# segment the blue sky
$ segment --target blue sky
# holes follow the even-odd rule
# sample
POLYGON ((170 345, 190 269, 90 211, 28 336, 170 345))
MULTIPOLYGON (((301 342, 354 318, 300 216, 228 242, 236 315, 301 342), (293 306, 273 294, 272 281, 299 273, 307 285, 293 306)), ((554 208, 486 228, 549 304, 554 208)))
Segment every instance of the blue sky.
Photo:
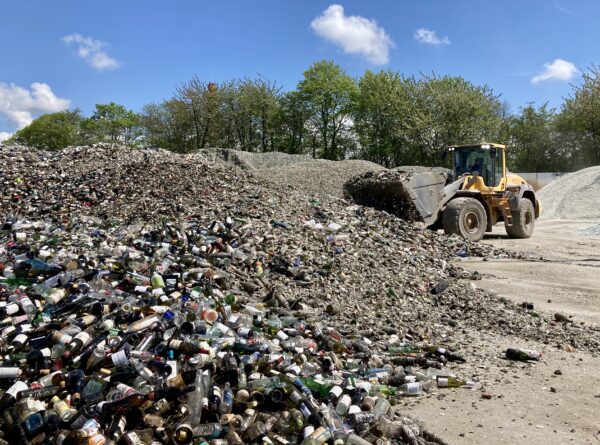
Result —
POLYGON ((203 80, 216 81, 260 74, 279 83, 285 89, 293 89, 309 64, 321 59, 332 59, 355 77, 367 70, 391 69, 409 75, 424 73, 459 75, 477 84, 489 84, 514 110, 531 101, 558 106, 570 90, 569 83, 578 83, 581 71, 593 63, 600 64, 600 0, 521 0, 489 1, 464 0, 378 1, 200 1, 104 0, 100 2, 47 0, 5 1, 0 7, 0 138, 25 125, 41 113, 76 107, 89 114, 96 103, 118 102, 138 111, 144 104, 168 98, 177 86, 196 74, 203 80))

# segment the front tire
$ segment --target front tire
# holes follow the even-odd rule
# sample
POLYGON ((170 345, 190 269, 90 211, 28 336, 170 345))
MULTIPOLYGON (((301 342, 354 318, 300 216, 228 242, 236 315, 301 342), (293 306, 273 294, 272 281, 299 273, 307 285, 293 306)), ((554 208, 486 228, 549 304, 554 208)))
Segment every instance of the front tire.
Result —
POLYGON ((446 234, 458 234, 471 241, 478 241, 482 239, 486 230, 487 224, 487 217, 485 209, 479 201, 473 198, 456 198, 449 203, 443 213, 442 218, 442 224, 446 234))
POLYGON ((533 203, 528 198, 523 198, 520 202, 517 210, 512 212, 512 219, 513 223, 512 226, 505 225, 506 232, 510 238, 522 239, 529 238, 533 234, 535 223, 535 209, 533 203))

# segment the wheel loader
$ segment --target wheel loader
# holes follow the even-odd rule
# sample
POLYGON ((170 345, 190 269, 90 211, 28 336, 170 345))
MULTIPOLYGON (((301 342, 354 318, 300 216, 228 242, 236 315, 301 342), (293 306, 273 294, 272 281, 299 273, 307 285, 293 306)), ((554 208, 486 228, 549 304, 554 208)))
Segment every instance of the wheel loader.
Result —
POLYGON ((508 172, 506 166, 506 146, 494 143, 451 146, 445 151, 443 157, 451 156, 453 163, 453 172, 428 171, 419 174, 401 171, 382 180, 387 173, 374 173, 347 182, 344 189, 356 202, 390 211, 400 216, 415 215, 431 229, 442 229, 448 234, 458 234, 472 241, 478 241, 499 222, 503 221, 508 235, 513 238, 527 238, 532 235, 536 219, 541 213, 542 207, 532 186, 519 176, 508 172))

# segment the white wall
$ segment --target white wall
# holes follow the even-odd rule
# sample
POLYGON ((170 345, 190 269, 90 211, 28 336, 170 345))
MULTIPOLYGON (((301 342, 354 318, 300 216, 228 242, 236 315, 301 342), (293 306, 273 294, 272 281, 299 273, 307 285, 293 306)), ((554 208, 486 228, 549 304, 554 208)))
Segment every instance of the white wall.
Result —
POLYGON ((566 173, 560 172, 539 172, 537 173, 527 172, 524 173, 515 173, 517 174, 527 181, 534 181, 538 184, 540 188, 550 183, 566 173))

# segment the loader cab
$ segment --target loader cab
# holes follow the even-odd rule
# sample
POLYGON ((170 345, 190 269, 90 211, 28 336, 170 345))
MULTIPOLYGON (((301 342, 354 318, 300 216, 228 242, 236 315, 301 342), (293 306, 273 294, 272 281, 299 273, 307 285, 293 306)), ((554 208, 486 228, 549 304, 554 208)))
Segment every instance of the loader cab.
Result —
POLYGON ((498 144, 487 144, 468 145, 449 147, 448 152, 452 156, 454 175, 457 179, 462 176, 481 176, 485 186, 494 188, 500 186, 503 178, 505 177, 505 146, 498 144))

